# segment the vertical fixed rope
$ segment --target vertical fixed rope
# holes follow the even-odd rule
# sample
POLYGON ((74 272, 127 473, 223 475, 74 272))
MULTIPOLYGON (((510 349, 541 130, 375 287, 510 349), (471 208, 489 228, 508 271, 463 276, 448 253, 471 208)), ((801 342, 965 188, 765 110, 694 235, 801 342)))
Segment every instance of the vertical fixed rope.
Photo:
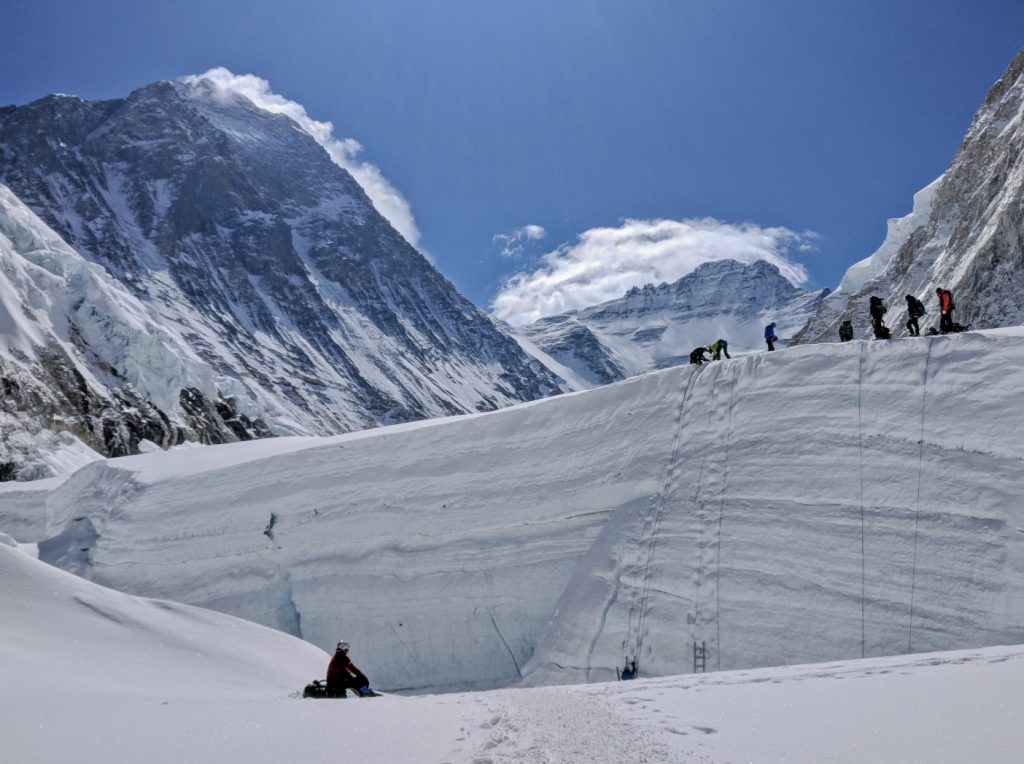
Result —
POLYGON ((703 367, 698 367, 687 378, 675 424, 673 440, 668 462, 665 468, 665 476, 660 496, 653 497, 652 505, 641 531, 641 537, 638 544, 638 566, 642 555, 643 543, 649 524, 651 528, 647 559, 643 567, 643 577, 640 588, 633 586, 633 601, 630 607, 625 644, 629 644, 632 630, 633 612, 637 610, 637 636, 634 657, 638 660, 642 644, 642 638, 646 604, 649 590, 649 576, 657 540, 657 535, 675 471, 683 428, 687 400, 689 396, 693 380, 703 367), (639 607, 637 601, 639 591, 639 607))
POLYGON ((716 617, 716 670, 721 670, 721 657, 722 653, 720 619, 721 609, 720 601, 721 583, 721 556, 722 526, 724 514, 725 496, 728 474, 730 445, 732 430, 731 424, 734 404, 734 394, 737 374, 734 369, 730 390, 729 405, 727 419, 721 498, 717 532, 716 563, 716 617))
POLYGON ((859 458, 859 488, 861 539, 861 642, 862 659, 866 655, 865 597, 866 593, 865 548, 865 521, 864 488, 863 441, 862 405, 863 399, 863 366, 866 343, 862 342, 860 349, 858 367, 858 416, 859 458))
MULTIPOLYGON (((671 454, 675 451, 685 404, 692 379, 696 372, 694 370, 686 380, 683 388, 680 407, 677 411, 676 419, 672 427, 672 444, 669 451, 669 457, 665 462, 663 485, 669 482, 673 467, 671 454)), ((656 494, 650 498, 648 511, 642 524, 637 542, 636 558, 635 567, 638 573, 646 567, 643 563, 644 541, 648 535, 648 528, 652 523, 658 505, 660 494, 656 494)), ((633 627, 633 617, 636 612, 639 620, 638 607, 638 600, 640 588, 634 580, 627 622, 627 631, 622 643, 623 650, 630 646, 633 627)))
POLYGON ((927 384, 933 338, 929 337, 926 353, 926 358, 922 386, 922 396, 919 439, 919 460, 916 503, 914 525, 914 534, 912 562, 912 576, 908 631, 908 653, 912 652, 912 633, 914 609, 914 603, 916 580, 916 563, 923 466, 924 438, 927 394, 927 384))
MULTIPOLYGON (((697 483, 694 494, 693 505, 697 508, 699 519, 699 531, 697 551, 698 555, 698 566, 695 580, 694 603, 694 625, 696 625, 699 618, 700 602, 700 588, 703 577, 704 547, 705 517, 705 508, 699 497, 701 493, 709 448, 705 444, 702 453, 697 483)), ((717 376, 714 384, 712 385, 706 430, 708 437, 713 432, 715 405, 717 401, 717 376)))

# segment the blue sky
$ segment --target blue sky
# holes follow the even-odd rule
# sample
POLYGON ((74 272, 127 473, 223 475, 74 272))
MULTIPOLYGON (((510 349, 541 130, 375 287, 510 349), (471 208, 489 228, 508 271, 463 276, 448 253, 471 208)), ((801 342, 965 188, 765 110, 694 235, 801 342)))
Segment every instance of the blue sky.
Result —
POLYGON ((266 79, 275 92, 300 103, 314 119, 333 122, 336 137, 358 139, 366 159, 407 199, 419 233, 418 243, 471 300, 488 308, 506 280, 518 271, 520 286, 548 292, 533 308, 594 299, 642 277, 676 277, 721 242, 740 242, 751 253, 762 247, 806 275, 807 286, 835 286, 847 266, 873 252, 884 236, 886 219, 909 213, 913 194, 945 170, 986 91, 1024 43, 1024 2, 996 0, 829 0, 622 0, 452 0, 144 2, 1 2, 0 104, 25 102, 54 91, 108 99, 155 80, 176 78, 220 66, 266 79), (587 284, 534 278, 541 256, 562 247, 546 264, 547 276, 571 260, 596 278, 587 284), (669 258, 626 266, 636 246, 664 233, 685 236, 650 249, 649 258, 669 258))

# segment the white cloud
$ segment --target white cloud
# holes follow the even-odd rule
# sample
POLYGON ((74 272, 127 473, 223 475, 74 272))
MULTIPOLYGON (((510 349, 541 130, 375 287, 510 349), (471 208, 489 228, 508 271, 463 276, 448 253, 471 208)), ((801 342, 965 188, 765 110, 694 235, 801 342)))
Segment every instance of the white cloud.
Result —
POLYGON ((540 267, 531 272, 520 272, 507 279, 492 302, 492 309, 496 316, 513 324, 527 324, 542 317, 596 304, 622 296, 629 288, 649 283, 672 282, 691 272, 704 262, 731 259, 746 263, 763 260, 778 266, 782 274, 794 284, 802 284, 808 278, 805 269, 787 257, 791 249, 809 246, 817 236, 812 231, 797 232, 781 227, 764 228, 750 223, 732 224, 709 218, 684 220, 626 220, 618 227, 593 228, 582 233, 574 243, 564 245, 543 256, 540 267))
POLYGON ((365 191, 378 211, 414 246, 418 246, 420 235, 408 202, 396 188, 390 184, 375 165, 359 158, 364 147, 354 139, 333 137, 333 123, 319 121, 310 117, 303 106, 271 91, 268 81, 251 74, 237 75, 223 67, 216 67, 202 74, 184 78, 185 83, 194 84, 202 80, 209 81, 215 92, 239 94, 249 99, 263 110, 288 116, 299 125, 325 149, 335 163, 349 172, 365 191))
POLYGON ((499 254, 503 257, 512 259, 520 257, 523 253, 523 242, 528 241, 535 241, 546 237, 546 231, 542 226, 534 224, 528 224, 508 234, 497 234, 493 236, 493 241, 502 243, 502 249, 499 254))

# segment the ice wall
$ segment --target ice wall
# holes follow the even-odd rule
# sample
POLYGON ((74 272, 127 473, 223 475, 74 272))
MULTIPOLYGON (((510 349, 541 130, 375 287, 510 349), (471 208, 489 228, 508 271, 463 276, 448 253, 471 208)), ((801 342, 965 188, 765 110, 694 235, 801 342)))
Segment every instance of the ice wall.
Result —
POLYGON ((246 460, 249 443, 139 456, 88 465, 41 501, 12 489, 0 492, 0 529, 17 525, 21 541, 42 541, 42 557, 117 589, 220 609, 295 633, 323 647, 347 638, 376 684, 386 688, 434 688, 609 679, 626 656, 638 655, 642 675, 692 671, 692 641, 706 641, 709 670, 1024 642, 1024 453, 1018 433, 1024 430, 1024 330, 999 330, 946 337, 805 346, 698 367, 679 367, 594 390, 484 414, 359 433, 323 441, 266 446, 246 460))

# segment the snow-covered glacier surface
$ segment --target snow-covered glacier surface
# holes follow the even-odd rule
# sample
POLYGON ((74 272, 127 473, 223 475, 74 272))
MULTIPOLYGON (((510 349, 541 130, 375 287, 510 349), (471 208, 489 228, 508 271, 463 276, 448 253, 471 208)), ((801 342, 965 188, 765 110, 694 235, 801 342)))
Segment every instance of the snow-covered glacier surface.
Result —
POLYGON ((1018 433, 1024 428, 1024 329, 1009 329, 930 338, 803 346, 696 367, 673 368, 600 388, 498 411, 338 436, 229 444, 101 461, 84 467, 58 486, 0 486, 0 529, 39 545, 41 558, 114 588, 210 607, 283 629, 325 647, 342 637, 359 645, 362 666, 382 688, 445 688, 610 679, 626 657, 638 656, 641 676, 692 672, 694 641, 706 643, 708 669, 729 669, 1024 642, 1024 453, 1018 433))
POLYGON ((551 762, 833 761, 1017 762, 1024 736, 1015 718, 1024 648, 1008 647, 609 683, 413 697, 386 696, 368 700, 302 700, 296 690, 325 670, 326 654, 287 635, 218 614, 165 601, 145 600, 106 589, 29 558, 0 533, 0 703, 4 761, 177 764, 182 761, 263 763, 337 760, 342 748, 347 761, 384 761, 399 764, 544 761, 551 762))

